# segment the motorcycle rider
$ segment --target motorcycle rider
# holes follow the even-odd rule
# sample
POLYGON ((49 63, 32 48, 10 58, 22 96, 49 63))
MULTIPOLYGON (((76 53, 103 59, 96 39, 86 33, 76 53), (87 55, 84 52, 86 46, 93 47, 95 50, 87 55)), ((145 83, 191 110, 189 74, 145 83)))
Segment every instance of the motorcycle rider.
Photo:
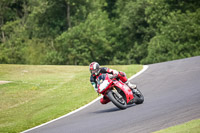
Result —
MULTIPOLYGON (((132 84, 128 81, 126 76, 125 73, 120 71, 119 73, 117 70, 115 70, 105 67, 100 67, 100 66, 97 62, 93 62, 89 65, 89 69, 91 73, 90 80, 90 81, 96 92, 98 92, 97 84, 97 80, 98 76, 102 73, 108 73, 113 75, 113 77, 117 77, 115 78, 119 79, 127 85, 132 89, 133 93, 138 93, 137 90, 137 86, 134 84, 132 84)), ((106 104, 106 103, 110 102, 109 97, 108 99, 105 95, 104 97, 100 99, 100 101, 102 104, 106 104)))

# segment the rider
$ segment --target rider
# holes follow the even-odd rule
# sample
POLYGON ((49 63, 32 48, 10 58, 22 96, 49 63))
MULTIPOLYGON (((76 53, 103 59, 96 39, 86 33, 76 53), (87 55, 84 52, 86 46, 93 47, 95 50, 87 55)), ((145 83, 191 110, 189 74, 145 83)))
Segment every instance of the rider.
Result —
MULTIPOLYGON (((137 86, 133 84, 132 84, 128 81, 126 76, 124 72, 119 72, 116 70, 111 69, 104 67, 100 67, 100 65, 96 62, 92 62, 89 66, 89 67, 91 74, 90 81, 94 88, 96 92, 98 92, 97 83, 97 79, 101 72, 102 73, 106 73, 113 74, 114 77, 118 78, 132 89, 133 93, 136 93, 137 91, 137 86)), ((100 102, 103 104, 105 104, 111 101, 105 96, 104 97, 100 99, 100 102)))

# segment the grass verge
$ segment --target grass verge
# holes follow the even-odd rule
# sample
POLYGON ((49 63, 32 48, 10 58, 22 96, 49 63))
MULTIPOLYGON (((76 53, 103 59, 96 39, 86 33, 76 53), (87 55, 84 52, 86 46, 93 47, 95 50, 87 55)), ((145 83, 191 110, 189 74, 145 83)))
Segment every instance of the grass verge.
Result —
MULTIPOLYGON (((88 103, 94 99, 98 96, 91 86, 89 79, 90 75, 88 66, 54 66, 42 65, 44 66, 36 65, 6 65, 0 64, 0 81, 12 81, 11 83, 5 84, 0 84, 0 132, 20 132, 25 130, 36 126, 61 116, 70 112, 88 103)), ((133 75, 142 69, 142 65, 121 65, 117 66, 107 66, 113 69, 126 72, 128 77, 133 75)))
POLYGON ((193 120, 183 124, 175 126, 165 129, 155 132, 153 133, 200 133, 200 119, 196 119, 198 120, 193 120))

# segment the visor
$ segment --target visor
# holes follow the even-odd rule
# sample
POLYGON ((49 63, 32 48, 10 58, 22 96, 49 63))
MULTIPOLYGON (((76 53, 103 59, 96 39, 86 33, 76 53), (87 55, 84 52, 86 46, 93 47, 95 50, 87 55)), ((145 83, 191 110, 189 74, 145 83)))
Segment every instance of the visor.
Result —
POLYGON ((99 69, 94 69, 96 70, 90 70, 91 74, 93 74, 98 75, 99 71, 99 69))

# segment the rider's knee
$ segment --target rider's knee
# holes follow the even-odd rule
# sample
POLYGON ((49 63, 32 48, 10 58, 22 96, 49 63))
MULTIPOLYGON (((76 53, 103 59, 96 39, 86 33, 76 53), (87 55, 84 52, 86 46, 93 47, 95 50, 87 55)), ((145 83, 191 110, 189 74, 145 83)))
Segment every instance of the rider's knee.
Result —
POLYGON ((111 99, 109 99, 105 97, 100 99, 101 104, 106 104, 111 101, 109 100, 111 99))

